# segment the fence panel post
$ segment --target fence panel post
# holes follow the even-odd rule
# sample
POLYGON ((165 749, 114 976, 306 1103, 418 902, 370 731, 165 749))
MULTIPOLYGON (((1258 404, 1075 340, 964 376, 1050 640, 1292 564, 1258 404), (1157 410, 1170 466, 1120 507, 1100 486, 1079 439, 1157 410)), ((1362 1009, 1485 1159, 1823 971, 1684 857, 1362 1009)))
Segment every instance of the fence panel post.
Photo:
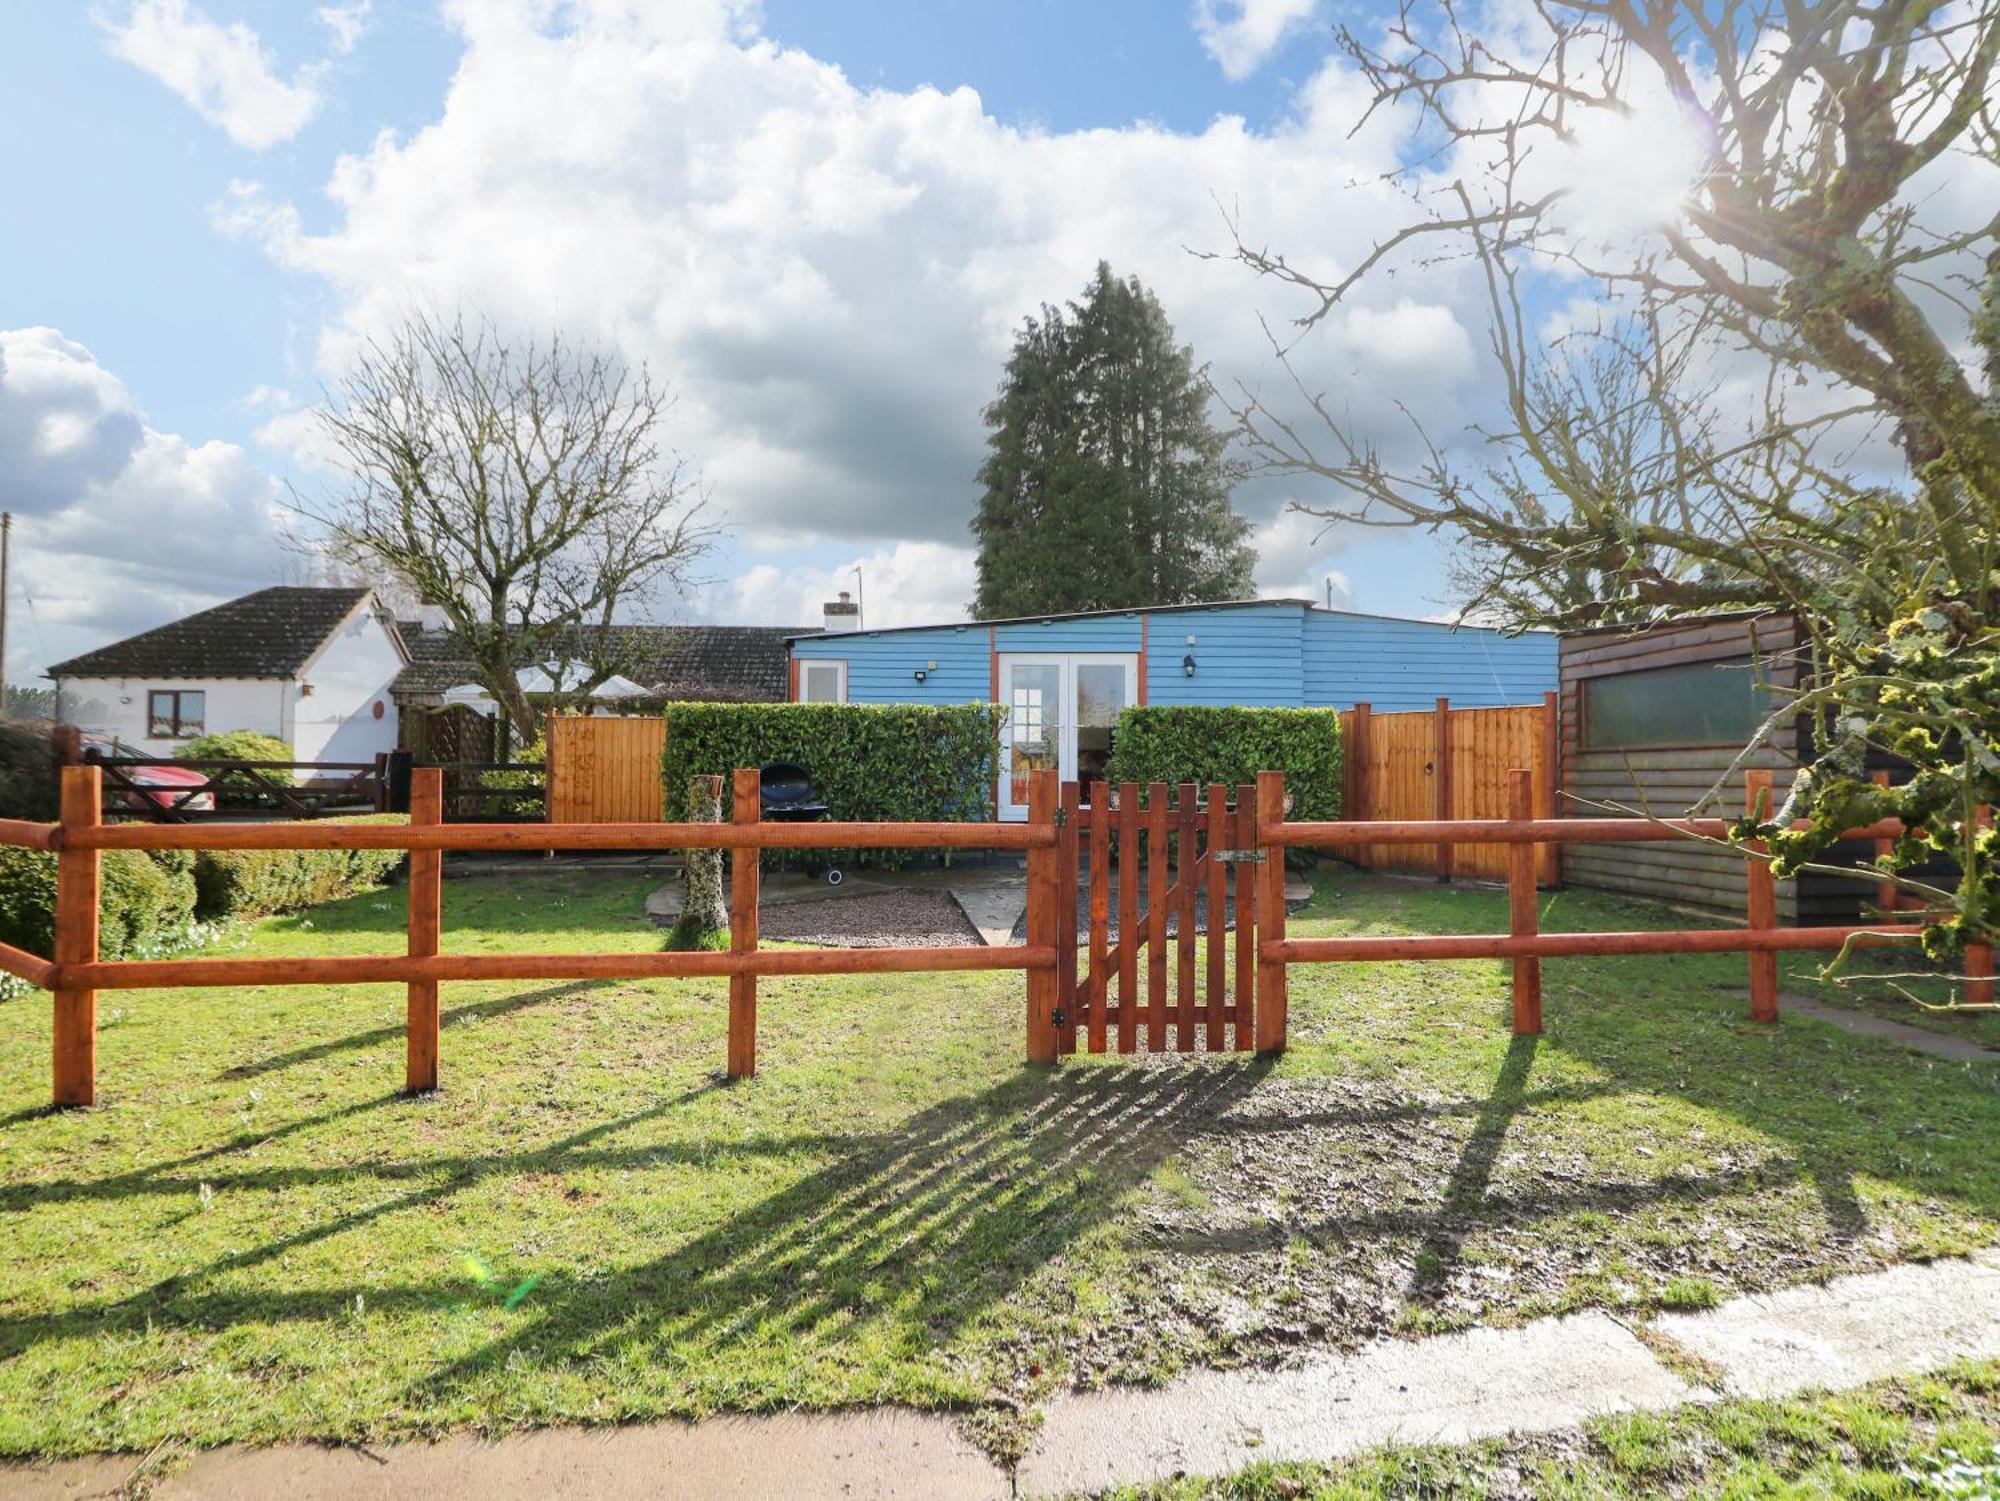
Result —
POLYGON ((1111 791, 1109 782, 1101 781, 1095 784, 1090 815, 1089 858, 1089 964, 1087 1040, 1090 1053, 1104 1053, 1107 1039, 1106 1014, 1111 991, 1109 931, 1110 923, 1110 827, 1114 814, 1110 805, 1111 791))
POLYGON ((1055 864, 1057 935, 1057 1032, 1059 1053, 1075 1053, 1078 1004, 1078 867, 1081 806, 1080 787, 1075 781, 1061 784, 1055 864))
MULTIPOLYGON (((1287 967, 1284 959, 1260 955, 1257 977, 1256 1046, 1260 1054, 1281 1054, 1285 1048, 1287 1017, 1287 967)), ((1285 845, 1263 845, 1264 862, 1257 867, 1258 914, 1257 921, 1260 944, 1282 942, 1286 932, 1285 893, 1285 845)), ((1257 819, 1259 826, 1278 825, 1285 820, 1285 779, 1282 771, 1262 771, 1257 778, 1257 819)))
POLYGON ((1136 1028, 1140 1003, 1137 959, 1142 937, 1137 914, 1137 896, 1141 879, 1140 860, 1141 828, 1139 786, 1128 780, 1118 789, 1119 882, 1118 899, 1118 973, 1119 1017, 1117 1052, 1128 1053, 1136 1051, 1136 1028))
MULTIPOLYGON (((101 770, 96 765, 67 764, 61 770, 60 813, 64 842, 57 855, 55 961, 57 965, 95 963, 99 956, 100 851, 72 847, 71 833, 101 823, 101 770)), ((90 1106, 95 1103, 96 991, 58 988, 53 997, 53 1102, 57 1107, 90 1106)))
MULTIPOLYGON (((1561 816, 1561 705, 1559 691, 1549 690, 1543 694, 1542 747, 1542 816, 1553 818, 1561 816)), ((1552 887, 1560 884, 1563 848, 1559 841, 1551 841, 1539 846, 1542 883, 1552 887)))
MULTIPOLYGON (((1366 821, 1372 800, 1368 780, 1369 772, 1368 749, 1372 719, 1372 705, 1366 701, 1359 701, 1353 706, 1349 740, 1344 757, 1344 804, 1341 817, 1350 821, 1366 821)), ((1351 845, 1348 856, 1358 868, 1367 868, 1370 862, 1368 845, 1351 845)))
POLYGON ((1179 801, 1175 845, 1177 863, 1176 948, 1176 1009, 1175 1050, 1184 1052, 1193 1051, 1196 974, 1195 951, 1196 906, 1198 856, 1197 845, 1198 785, 1185 781, 1178 786, 1179 801))
MULTIPOLYGON (((761 847, 749 844, 730 851, 730 902, 731 954, 752 955, 758 950, 761 847)), ((739 972, 730 976, 727 1069, 729 1078, 753 1077, 756 1069, 757 976, 739 972)), ((761 779, 757 768, 739 768, 734 771, 732 794, 732 823, 739 825, 757 825, 761 816, 761 779)))
MULTIPOLYGON (((1434 769, 1435 819, 1446 822, 1452 818, 1453 797, 1450 728, 1450 708, 1448 696, 1439 696, 1436 701, 1434 716, 1434 769)), ((1448 882, 1452 879, 1455 853, 1454 845, 1440 841, 1435 850, 1437 879, 1448 882)))
POLYGON ((1147 785, 1146 850, 1147 913, 1146 918, 1147 973, 1147 1048, 1152 1053, 1164 1051, 1167 1002, 1167 944, 1168 788, 1165 782, 1153 782, 1147 785))
MULTIPOLYGON (((1534 937, 1539 930, 1536 887, 1538 847, 1531 843, 1516 843, 1508 845, 1510 934, 1515 937, 1534 937)), ((1512 993, 1514 1035, 1521 1036, 1539 1035, 1543 1031, 1540 958, 1521 956, 1513 960, 1512 993)), ((1525 822, 1534 818, 1532 772, 1526 769, 1513 769, 1508 772, 1508 821, 1525 822)))
MULTIPOLYGON (((1058 908, 1060 883, 1057 876, 1058 846, 1054 843, 1032 845, 1027 852, 1027 941, 1030 947, 1054 947, 1059 945, 1061 930, 1058 908)), ((1055 1064, 1059 1055, 1059 1033, 1054 1019, 1057 1003, 1059 964, 1034 965, 1027 970, 1027 1061, 1031 1064, 1055 1064)), ((1057 772, 1044 768, 1033 773, 1029 787, 1028 822, 1031 828, 1056 834, 1057 772)))
MULTIPOLYGON (((1747 866, 1747 920, 1751 930, 1767 930, 1776 927, 1775 879, 1768 861, 1763 856, 1768 846, 1761 840, 1749 844, 1751 853, 1747 866)), ((1778 955, 1768 950, 1748 954, 1750 986, 1750 1020, 1764 1025, 1778 1021, 1778 955)), ((1769 819, 1772 809, 1773 777, 1769 769, 1751 769, 1745 776, 1746 808, 1749 816, 1760 821, 1769 819)))
MULTIPOLYGON (((1993 1005, 1995 998, 1995 974, 1993 949, 1990 944, 1975 942, 1967 945, 1965 957, 1966 985, 1966 1004, 1984 1006, 1993 1005)), ((1992 809, 1983 805, 1978 811, 1978 822, 1981 829, 1990 826, 1992 819, 1992 809)))
MULTIPOLYGON (((414 1094, 437 1090, 440 1053, 439 983, 434 980, 410 980, 406 986, 406 1092, 414 1094)), ((412 850, 408 858, 408 896, 407 953, 412 957, 434 957, 440 952, 442 850, 412 850)), ((417 768, 411 773, 408 810, 411 826, 433 826, 443 823, 443 774, 438 768, 417 768)))

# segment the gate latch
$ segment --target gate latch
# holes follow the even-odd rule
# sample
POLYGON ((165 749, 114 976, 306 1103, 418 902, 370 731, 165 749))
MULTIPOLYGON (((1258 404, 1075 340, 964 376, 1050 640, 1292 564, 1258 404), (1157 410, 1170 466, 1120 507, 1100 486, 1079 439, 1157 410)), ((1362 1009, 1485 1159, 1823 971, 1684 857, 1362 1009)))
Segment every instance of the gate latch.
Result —
POLYGON ((1053 1010, 1051 1018, 1052 1025, 1057 1028, 1063 1028, 1067 1023, 1067 1017, 1064 1008, 1058 1007, 1053 1010))
POLYGON ((1212 858, 1224 864, 1260 864, 1266 861, 1266 853, 1262 848, 1249 850, 1223 850, 1213 852, 1212 858))

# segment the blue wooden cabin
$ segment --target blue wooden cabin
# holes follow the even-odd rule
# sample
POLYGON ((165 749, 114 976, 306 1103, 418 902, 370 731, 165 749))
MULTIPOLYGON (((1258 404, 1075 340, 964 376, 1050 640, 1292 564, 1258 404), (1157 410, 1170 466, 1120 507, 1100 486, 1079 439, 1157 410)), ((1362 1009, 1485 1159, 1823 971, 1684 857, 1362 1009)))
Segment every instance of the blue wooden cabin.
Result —
POLYGON ((795 702, 936 703, 991 701, 1009 706, 1000 761, 1003 816, 1024 816, 1009 775, 1025 767, 1056 766, 1066 779, 1089 780, 1102 767, 1118 712, 1131 705, 1218 705, 1347 708, 1365 701, 1377 712, 1429 709, 1443 695, 1457 707, 1530 705, 1558 685, 1557 638, 1326 609, 1302 599, 1276 599, 870 630, 852 629, 858 610, 844 593, 826 606, 827 631, 791 638, 790 696, 795 702))

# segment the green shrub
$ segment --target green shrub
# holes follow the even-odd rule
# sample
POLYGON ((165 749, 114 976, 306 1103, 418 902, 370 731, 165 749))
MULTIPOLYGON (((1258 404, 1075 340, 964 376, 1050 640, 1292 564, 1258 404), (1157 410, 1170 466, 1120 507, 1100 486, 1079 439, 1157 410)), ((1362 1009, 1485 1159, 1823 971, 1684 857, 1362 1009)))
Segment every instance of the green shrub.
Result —
POLYGON ((59 817, 59 781, 57 757, 46 728, 16 723, 0 723, 0 816, 49 823, 59 817))
MULTIPOLYGON (((981 703, 940 706, 913 705, 673 703, 665 709, 668 726, 662 763, 665 816, 671 822, 688 818, 690 777, 706 773, 724 775, 724 817, 729 817, 732 770, 781 760, 800 764, 810 772, 832 820, 981 821, 991 819, 1000 707, 981 703)), ((913 850, 864 851, 855 862, 893 866, 909 863, 913 850)))
POLYGON ((187 741, 175 753, 175 759, 184 761, 227 760, 293 762, 297 759, 293 745, 278 737, 248 729, 235 729, 207 734, 187 741))
MULTIPOLYGON (((478 775, 479 784, 488 789, 505 790, 542 788, 545 781, 546 748, 544 738, 539 735, 526 745, 518 747, 511 753, 510 764, 519 765, 530 769, 489 772, 478 775)), ((541 819, 546 812, 543 794, 536 793, 503 799, 491 798, 485 800, 486 813, 495 818, 541 819)))
MULTIPOLYGON (((195 913, 196 889, 190 865, 185 859, 155 858, 143 852, 112 850, 102 856, 99 953, 110 960, 165 945, 189 926, 195 913)), ((0 848, 0 940, 45 957, 54 957, 56 856, 7 845, 0 848)))
POLYGON ((1106 777, 1112 782, 1221 783, 1234 787, 1254 782, 1259 771, 1282 770, 1293 802, 1291 818, 1315 820, 1338 819, 1342 800, 1342 747, 1338 710, 1204 706, 1150 706, 1127 708, 1119 715, 1106 777))
MULTIPOLYGON (((194 863, 195 911, 204 920, 255 917, 307 907, 380 884, 405 860, 404 850, 233 850, 197 852, 194 863)), ((378 814, 342 821, 360 824, 408 823, 407 814, 378 814)))

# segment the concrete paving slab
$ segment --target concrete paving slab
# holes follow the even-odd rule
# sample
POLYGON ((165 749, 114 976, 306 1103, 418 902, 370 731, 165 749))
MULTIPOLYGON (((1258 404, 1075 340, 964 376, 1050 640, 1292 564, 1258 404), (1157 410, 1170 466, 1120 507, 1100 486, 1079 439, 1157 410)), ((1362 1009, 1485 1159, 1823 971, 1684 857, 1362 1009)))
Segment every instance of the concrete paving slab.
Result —
POLYGON ((1601 1313, 1586 1313, 1508 1330, 1482 1329, 1415 1342, 1382 1341, 1347 1357, 1329 1358, 1280 1372, 1200 1372, 1157 1389, 1111 1389, 1056 1401, 1017 1477, 1023 1498, 1164 1480, 1178 1474, 1220 1474, 1260 1460, 1330 1460, 1387 1442, 1451 1442, 1506 1432, 1558 1429, 1604 1413, 1674 1405, 1707 1395, 1664 1368, 1629 1332, 1601 1313))
POLYGON ((1971 1259, 1901 1267, 1729 1302, 1708 1312, 1661 1316, 1654 1326, 1695 1354, 1721 1368, 1730 1395, 1777 1397, 1817 1387, 1842 1388, 1937 1367, 1960 1357, 2000 1355, 2000 1254, 1984 1253, 1971 1259))
POLYGON ((1780 995, 1780 1011, 1822 1021, 1854 1035, 1881 1039, 1919 1053, 1951 1061, 2000 1063, 2000 1053, 1969 1039, 1945 1034, 1788 992, 1780 995))
MULTIPOLYGON (((169 1471, 148 1492, 153 1501, 404 1501, 562 1501, 846 1501, 863 1496, 890 1501, 1002 1501, 1011 1494, 1004 1474, 941 1418, 899 1408, 842 1414, 720 1418, 697 1424, 661 1424, 600 1429, 548 1429, 495 1442, 463 1438, 388 1446, 370 1451, 299 1445, 208 1451, 169 1471)), ((139 1465, 132 1457, 0 1470, 0 1495, 15 1501, 69 1501, 121 1487, 139 1465)))

